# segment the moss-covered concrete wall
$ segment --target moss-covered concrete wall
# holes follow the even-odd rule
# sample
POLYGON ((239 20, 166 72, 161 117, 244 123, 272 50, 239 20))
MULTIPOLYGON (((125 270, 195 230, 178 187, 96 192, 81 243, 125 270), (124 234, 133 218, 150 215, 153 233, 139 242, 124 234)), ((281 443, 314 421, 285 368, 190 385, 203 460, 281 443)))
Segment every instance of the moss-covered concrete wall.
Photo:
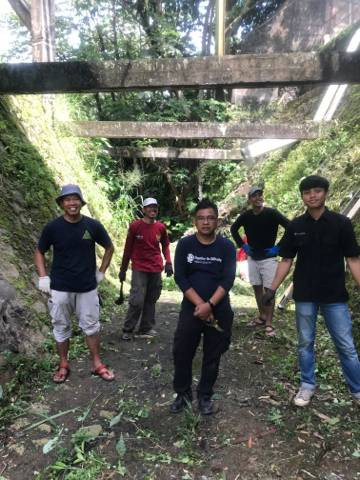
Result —
MULTIPOLYGON (((64 136, 54 123, 52 114, 54 110, 66 112, 66 104, 63 98, 20 96, 8 98, 0 97, 0 248, 1 252, 0 273, 0 352, 9 350, 17 352, 30 353, 36 351, 49 333, 49 324, 46 306, 47 298, 37 290, 37 277, 33 261, 33 253, 41 230, 48 221, 61 214, 54 200, 62 183, 78 183, 81 187, 88 204, 83 212, 98 219, 106 226, 116 246, 121 242, 121 234, 112 220, 112 207, 101 188, 93 179, 92 173, 88 169, 84 158, 92 147, 91 143, 87 146, 86 142, 64 136)), ((119 257, 115 257, 109 277, 115 281, 119 257)))

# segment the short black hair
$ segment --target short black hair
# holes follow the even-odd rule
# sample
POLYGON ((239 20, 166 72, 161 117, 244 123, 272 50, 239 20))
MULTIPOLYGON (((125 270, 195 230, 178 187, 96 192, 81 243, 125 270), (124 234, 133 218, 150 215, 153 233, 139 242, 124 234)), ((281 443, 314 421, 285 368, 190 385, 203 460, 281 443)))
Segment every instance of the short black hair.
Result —
POLYGON ((210 200, 206 198, 204 198, 198 202, 193 211, 193 215, 195 216, 199 210, 204 209, 210 208, 213 209, 216 214, 217 217, 218 215, 218 209, 216 204, 210 200))
POLYGON ((302 195, 303 191, 308 190, 312 188, 322 188, 327 192, 329 188, 329 181, 325 178, 318 175, 311 175, 306 177, 301 181, 299 185, 299 190, 302 195))

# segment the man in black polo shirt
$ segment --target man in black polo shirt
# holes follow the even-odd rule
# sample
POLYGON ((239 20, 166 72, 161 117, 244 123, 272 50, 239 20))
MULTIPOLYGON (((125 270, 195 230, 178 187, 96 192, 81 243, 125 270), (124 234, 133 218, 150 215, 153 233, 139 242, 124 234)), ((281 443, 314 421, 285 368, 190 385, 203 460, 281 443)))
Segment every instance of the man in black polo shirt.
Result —
POLYGON ((293 282, 294 286, 293 296, 296 306, 296 316, 298 336, 298 352, 301 381, 300 388, 294 400, 295 405, 302 407, 308 405, 315 391, 316 384, 315 373, 315 354, 314 349, 317 314, 320 309, 325 321, 326 326, 334 342, 341 364, 344 376, 354 401, 360 406, 360 365, 352 334, 352 323, 347 304, 348 296, 345 286, 344 257, 355 281, 360 285, 360 252, 351 222, 347 217, 329 210, 324 206, 330 182, 315 174, 302 180, 299 186, 303 202, 307 208, 306 213, 292 220, 287 229, 280 248, 280 254, 283 258, 279 265, 270 289, 264 296, 263 302, 272 301, 276 290, 288 274, 294 258, 297 256, 293 282))
POLYGON ((177 413, 183 410, 186 405, 192 401, 192 360, 203 335, 203 357, 200 380, 197 389, 198 402, 200 413, 207 416, 215 412, 211 399, 213 392, 213 387, 217 378, 221 356, 228 348, 230 343, 233 316, 228 293, 232 286, 235 278, 236 262, 236 253, 234 245, 228 239, 216 234, 218 219, 218 210, 215 204, 204 198, 197 205, 194 212, 194 223, 197 230, 195 234, 184 237, 178 242, 175 255, 175 280, 184 294, 178 323, 174 339, 174 357, 175 371, 173 385, 177 396, 170 408, 171 413, 177 413))
POLYGON ((282 214, 275 209, 264 206, 263 189, 258 186, 253 186, 249 191, 248 196, 248 200, 251 207, 239 216, 231 227, 231 233, 239 248, 242 247, 248 256, 249 280, 253 287, 260 316, 249 323, 250 326, 265 326, 265 334, 270 337, 275 335, 275 331, 272 325, 273 314, 274 310, 274 301, 269 305, 264 305, 262 299, 264 292, 270 287, 276 271, 277 265, 276 259, 279 249, 278 245, 275 245, 279 226, 286 228, 289 222, 282 214), (244 243, 238 232, 241 226, 244 228, 247 238, 248 243, 244 243))

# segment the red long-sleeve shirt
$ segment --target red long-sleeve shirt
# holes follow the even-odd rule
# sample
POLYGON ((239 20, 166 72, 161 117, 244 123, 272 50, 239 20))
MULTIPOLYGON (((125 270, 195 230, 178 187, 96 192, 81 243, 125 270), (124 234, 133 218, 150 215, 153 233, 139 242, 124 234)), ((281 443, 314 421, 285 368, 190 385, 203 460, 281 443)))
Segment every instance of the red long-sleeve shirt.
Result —
POLYGON ((121 266, 121 270, 127 270, 130 259, 132 263, 132 269, 145 272, 161 272, 163 269, 163 262, 160 249, 160 243, 163 255, 165 259, 166 263, 171 263, 169 244, 169 239, 167 234, 165 225, 158 221, 151 223, 146 223, 142 220, 135 220, 130 225, 124 249, 124 252, 121 266))

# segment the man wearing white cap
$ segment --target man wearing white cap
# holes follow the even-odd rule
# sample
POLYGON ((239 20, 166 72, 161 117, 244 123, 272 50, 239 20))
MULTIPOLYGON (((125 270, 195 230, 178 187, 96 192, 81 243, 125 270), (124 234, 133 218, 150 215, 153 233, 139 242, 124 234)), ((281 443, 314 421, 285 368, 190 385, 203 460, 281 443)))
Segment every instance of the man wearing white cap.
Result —
POLYGON ((161 273, 164 267, 161 252, 165 259, 165 271, 168 277, 173 274, 169 245, 169 239, 164 224, 156 220, 158 213, 158 203, 156 199, 149 197, 144 200, 142 205, 143 218, 132 222, 129 227, 119 274, 119 278, 121 282, 125 281, 127 268, 131 259, 132 265, 132 276, 128 310, 123 328, 122 340, 131 340, 135 328, 140 318, 140 322, 137 334, 141 336, 151 337, 157 335, 154 329, 155 321, 155 305, 161 293, 162 286, 161 273))
POLYGON ((86 203, 78 185, 69 184, 62 187, 60 195, 55 199, 65 214, 48 223, 42 231, 34 257, 35 264, 39 275, 39 290, 49 294, 48 306, 52 321, 53 331, 60 359, 58 367, 53 377, 54 383, 64 383, 70 372, 68 361, 68 353, 71 334, 71 315, 75 312, 80 327, 83 331, 92 357, 92 373, 107 381, 114 380, 114 373, 103 364, 100 358, 100 325, 99 321, 100 313, 97 286, 103 278, 112 258, 114 249, 110 237, 101 223, 96 220, 81 214, 81 209, 86 203), (99 270, 96 269, 95 244, 101 245, 105 250, 99 270), (46 273, 45 254, 52 246, 53 256, 50 278, 46 273))

